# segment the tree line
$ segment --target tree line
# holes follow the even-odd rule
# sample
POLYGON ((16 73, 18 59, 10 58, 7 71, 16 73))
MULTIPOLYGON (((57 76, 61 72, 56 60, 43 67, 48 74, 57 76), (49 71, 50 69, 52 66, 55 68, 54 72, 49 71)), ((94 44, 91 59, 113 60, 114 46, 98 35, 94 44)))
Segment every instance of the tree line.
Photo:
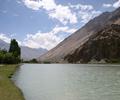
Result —
POLYGON ((21 62, 21 56, 20 58, 21 52, 21 48, 19 47, 18 42, 14 39, 12 39, 10 45, 9 50, 8 51, 4 49, 2 50, 0 50, 0 64, 16 64, 21 62))

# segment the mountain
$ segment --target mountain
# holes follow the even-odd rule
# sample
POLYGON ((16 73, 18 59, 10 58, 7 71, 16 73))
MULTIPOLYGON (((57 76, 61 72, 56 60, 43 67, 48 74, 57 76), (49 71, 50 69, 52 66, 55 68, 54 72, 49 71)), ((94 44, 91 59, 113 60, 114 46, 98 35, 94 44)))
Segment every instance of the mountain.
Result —
MULTIPOLYGON (((30 60, 34 58, 37 58, 41 55, 47 52, 47 50, 42 48, 36 49, 30 48, 25 46, 21 46, 21 58, 24 60, 30 60)), ((0 40, 0 48, 3 49, 9 50, 9 44, 5 42, 2 40, 0 40)))
POLYGON ((0 39, 0 49, 4 49, 8 50, 9 48, 9 44, 4 41, 0 39))
POLYGON ((21 46, 21 55, 22 59, 26 60, 30 60, 34 58, 37 58, 41 55, 47 52, 47 50, 42 48, 36 49, 31 48, 23 46, 21 46))
POLYGON ((116 9, 115 11, 111 12, 105 12, 103 13, 99 16, 91 20, 84 26, 80 29, 67 38, 56 46, 56 47, 44 54, 38 58, 39 61, 43 61, 58 62, 64 62, 64 58, 68 55, 69 55, 73 53, 84 44, 88 41, 90 37, 106 27, 107 26, 111 25, 112 24, 120 24, 120 8, 116 9))
POLYGON ((77 49, 71 54, 69 54, 65 57, 65 61, 66 60, 70 63, 78 63, 76 62, 87 63, 93 61, 100 61, 104 60, 106 62, 113 62, 113 61, 115 62, 120 61, 120 25, 116 24, 112 24, 108 26, 107 26, 103 29, 97 33, 91 36, 88 41, 77 49))

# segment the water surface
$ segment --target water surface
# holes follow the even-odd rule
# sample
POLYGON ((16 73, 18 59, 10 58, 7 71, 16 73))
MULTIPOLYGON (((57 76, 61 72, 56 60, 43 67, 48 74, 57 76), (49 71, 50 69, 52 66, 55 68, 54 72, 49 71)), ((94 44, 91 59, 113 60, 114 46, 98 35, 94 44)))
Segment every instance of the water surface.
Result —
POLYGON ((26 65, 22 65, 17 71, 13 77, 13 79, 15 83, 22 91, 24 95, 26 100, 120 100, 120 65, 84 65, 56 64, 24 64, 26 65))

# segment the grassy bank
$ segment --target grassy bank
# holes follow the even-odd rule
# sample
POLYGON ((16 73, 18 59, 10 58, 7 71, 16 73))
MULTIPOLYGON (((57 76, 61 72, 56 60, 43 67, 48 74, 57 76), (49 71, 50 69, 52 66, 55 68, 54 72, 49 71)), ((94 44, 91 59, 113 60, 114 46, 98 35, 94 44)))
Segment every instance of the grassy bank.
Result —
POLYGON ((20 91, 14 84, 10 79, 12 75, 15 71, 18 65, 3 65, 1 66, 0 64, 0 100, 24 100, 22 93, 20 91))

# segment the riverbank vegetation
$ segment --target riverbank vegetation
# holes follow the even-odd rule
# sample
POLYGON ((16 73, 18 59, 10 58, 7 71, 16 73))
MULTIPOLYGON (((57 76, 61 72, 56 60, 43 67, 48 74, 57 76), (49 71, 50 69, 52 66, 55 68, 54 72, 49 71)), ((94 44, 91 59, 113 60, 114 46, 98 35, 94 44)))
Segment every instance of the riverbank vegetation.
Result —
POLYGON ((14 39, 12 39, 10 45, 9 51, 5 50, 0 50, 0 64, 18 64, 21 60, 20 61, 21 50, 19 46, 17 41, 14 39))
POLYGON ((20 91, 14 84, 11 80, 10 77, 11 79, 11 77, 14 73, 15 72, 18 65, 0 65, 0 100, 24 100, 22 93, 20 91))
POLYGON ((32 59, 28 61, 22 61, 22 63, 38 63, 38 62, 35 58, 33 59, 32 59))

